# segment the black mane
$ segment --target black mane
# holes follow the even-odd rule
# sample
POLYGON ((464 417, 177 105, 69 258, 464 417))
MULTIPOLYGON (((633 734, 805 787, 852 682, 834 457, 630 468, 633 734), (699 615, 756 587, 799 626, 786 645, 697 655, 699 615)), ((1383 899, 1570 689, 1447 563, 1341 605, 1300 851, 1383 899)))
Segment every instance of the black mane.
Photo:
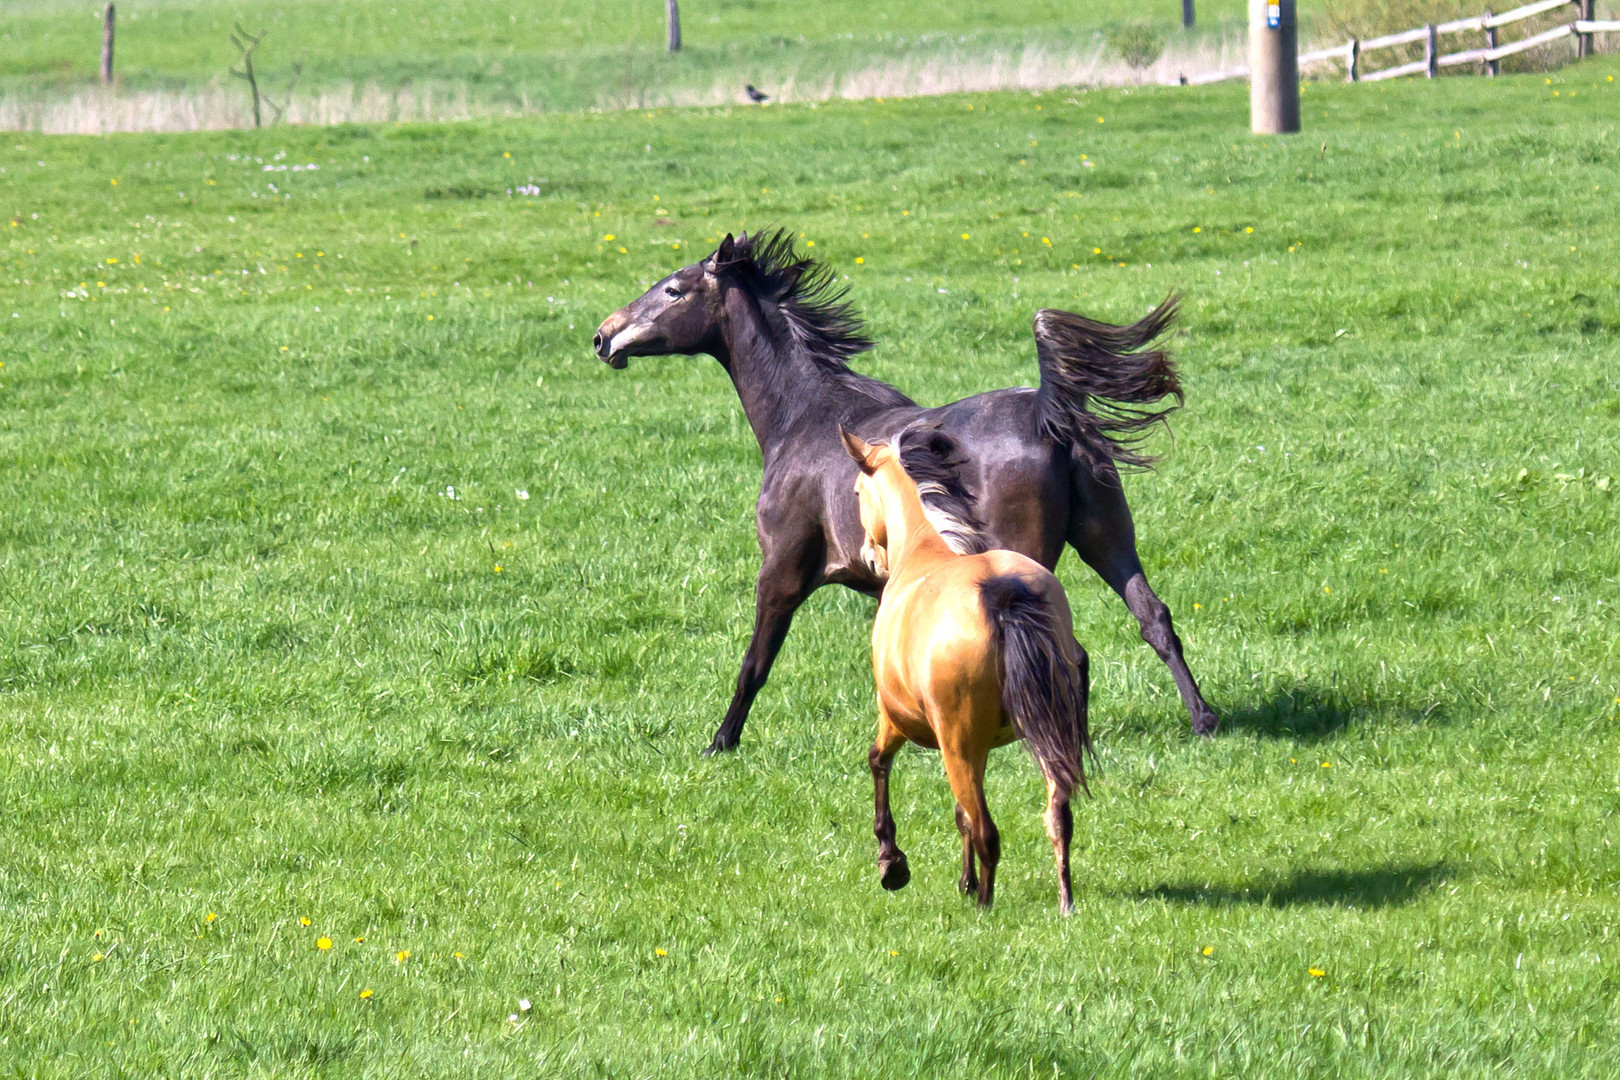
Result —
POLYGON ((839 284, 834 270, 796 252, 793 234, 782 228, 749 235, 745 233, 735 239, 729 258, 722 262, 718 251, 713 257, 715 270, 729 270, 739 275, 759 299, 768 303, 794 344, 819 367, 886 405, 909 405, 911 400, 895 388, 849 369, 847 360, 873 347, 874 342, 866 334, 863 320, 848 299, 848 288, 839 284))
POLYGON ((961 554, 978 554, 990 549, 984 534, 984 527, 977 515, 975 500, 961 479, 959 469, 967 460, 956 442, 937 425, 912 426, 901 433, 896 444, 900 465, 916 485, 919 496, 932 522, 951 548, 961 554))

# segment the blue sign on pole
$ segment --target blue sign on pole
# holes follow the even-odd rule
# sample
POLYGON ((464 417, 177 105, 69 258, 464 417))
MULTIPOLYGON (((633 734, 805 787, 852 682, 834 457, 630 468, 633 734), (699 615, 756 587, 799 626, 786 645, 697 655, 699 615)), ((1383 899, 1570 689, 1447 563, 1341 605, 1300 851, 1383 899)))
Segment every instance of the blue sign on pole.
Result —
POLYGON ((1266 15, 1266 25, 1268 29, 1279 29, 1281 24, 1280 3, 1276 2, 1269 2, 1267 6, 1266 15))

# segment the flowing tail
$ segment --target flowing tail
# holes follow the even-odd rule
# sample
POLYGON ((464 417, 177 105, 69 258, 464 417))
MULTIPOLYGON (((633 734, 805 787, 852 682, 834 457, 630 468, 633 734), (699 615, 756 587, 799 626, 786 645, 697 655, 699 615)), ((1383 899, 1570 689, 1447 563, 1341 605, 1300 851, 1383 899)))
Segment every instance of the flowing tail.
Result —
POLYGON ((1173 294, 1140 321, 1126 326, 1111 325, 1054 309, 1041 309, 1033 319, 1040 373, 1039 408, 1043 433, 1056 441, 1072 446, 1084 457, 1095 475, 1105 476, 1116 466, 1151 467, 1155 459, 1137 448, 1152 426, 1167 422, 1168 414, 1184 400, 1175 365, 1167 350, 1150 348, 1176 319, 1180 297, 1173 294), (1174 398, 1174 404, 1151 408, 1165 398, 1174 398))
POLYGON ((1003 709, 1021 735, 1047 779, 1066 793, 1079 789, 1088 793, 1083 756, 1095 756, 1090 740, 1087 715, 1088 685, 1086 660, 1082 650, 1076 665, 1065 660, 1051 606, 1022 579, 1011 574, 990 577, 980 584, 981 598, 992 624, 1001 671, 1003 709))

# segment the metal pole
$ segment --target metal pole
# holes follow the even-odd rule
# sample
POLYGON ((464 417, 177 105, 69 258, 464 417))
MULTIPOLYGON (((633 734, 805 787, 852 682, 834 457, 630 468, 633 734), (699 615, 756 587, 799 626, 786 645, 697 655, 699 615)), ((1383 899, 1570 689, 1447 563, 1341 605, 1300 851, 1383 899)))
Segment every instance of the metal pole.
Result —
POLYGON ((1347 82, 1359 82, 1359 62, 1360 44, 1359 39, 1352 39, 1347 48, 1347 82))
POLYGON ((1193 28, 1195 24, 1195 17, 1194 0, 1182 0, 1182 20, 1184 28, 1193 28))
MULTIPOLYGON (((1497 28, 1490 23, 1494 13, 1488 8, 1484 13, 1483 20, 1486 25, 1486 48, 1490 50, 1496 49, 1498 44, 1497 28)), ((1491 58, 1487 63, 1487 72, 1489 76, 1495 76, 1499 74, 1499 61, 1491 58)))
POLYGON ((674 53, 680 51, 681 45, 681 36, 679 10, 677 0, 666 0, 667 28, 667 52, 674 53))
POLYGON ((1433 23, 1426 26, 1425 51, 1426 77, 1432 79, 1438 76, 1437 30, 1433 23))
POLYGON ((110 0, 104 7, 103 26, 103 36, 101 58, 101 81, 105 84, 112 84, 114 75, 115 6, 110 0))
MULTIPOLYGON (((1589 33, 1577 34, 1577 58, 1585 58, 1594 55, 1593 42, 1593 35, 1589 33)), ((1580 0, 1580 19, 1587 21, 1593 21, 1595 14, 1595 0, 1580 0)))
POLYGON ((1294 0, 1249 0, 1249 39, 1251 94, 1251 130, 1257 134, 1276 134, 1300 131, 1296 6, 1294 0))

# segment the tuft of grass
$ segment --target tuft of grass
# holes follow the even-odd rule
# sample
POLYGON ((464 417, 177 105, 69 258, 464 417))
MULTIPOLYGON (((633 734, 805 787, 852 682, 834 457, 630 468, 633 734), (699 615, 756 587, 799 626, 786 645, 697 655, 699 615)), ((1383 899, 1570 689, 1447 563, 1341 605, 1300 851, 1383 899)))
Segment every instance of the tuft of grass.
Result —
POLYGON ((6 139, 0 405, 0 1048, 28 1076, 1028 1075, 1609 1077, 1620 1067, 1615 966, 1620 669, 1612 643, 1619 595, 1613 174, 1619 67, 1605 59, 1542 77, 1306 88, 1303 138, 1250 138, 1242 87, 1028 94, 188 135, 6 139), (1035 379, 1028 317, 1049 304, 1120 322, 1185 289, 1179 350, 1189 392, 1160 472, 1126 480, 1144 557, 1226 731, 1194 743, 1172 684, 1117 600, 1073 557, 1060 564, 1094 668, 1093 724, 1105 767, 1076 820, 1077 913, 1057 918, 1040 779, 1019 752, 995 755, 988 787, 1005 845, 997 908, 980 915, 958 897, 949 792, 933 755, 908 750, 895 769, 895 810, 915 879, 895 896, 876 886, 870 828, 870 601, 828 588, 802 612, 736 756, 698 757, 728 698, 752 616, 758 452, 724 371, 704 357, 646 360, 609 372, 588 349, 596 321, 725 234, 774 222, 792 225, 847 281, 880 343, 862 366, 930 403, 1035 379))

